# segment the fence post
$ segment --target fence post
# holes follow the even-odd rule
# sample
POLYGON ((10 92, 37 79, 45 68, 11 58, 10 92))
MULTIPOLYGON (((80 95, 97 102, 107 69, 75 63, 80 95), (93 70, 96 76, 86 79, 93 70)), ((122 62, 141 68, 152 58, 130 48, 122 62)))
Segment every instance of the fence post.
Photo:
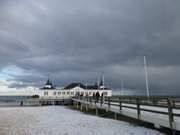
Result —
POLYGON ((110 105, 111 100, 110 102, 110 97, 108 97, 108 107, 110 110, 111 104, 110 105))
POLYGON ((173 116, 172 103, 170 99, 167 99, 168 107, 169 123, 169 125, 171 129, 172 133, 172 135, 175 135, 176 133, 173 126, 174 119, 173 116))
POLYGON ((92 98, 90 96, 90 103, 92 106, 92 98))
POLYGON ((122 104, 120 96, 119 99, 119 107, 121 113, 122 108, 122 104))
POLYGON ((63 100, 63 106, 65 102, 64 101, 64 97, 63 100))
POLYGON ((86 105, 86 111, 88 111, 88 105, 86 105))
POLYGON ((172 102, 173 102, 173 108, 176 108, 176 104, 174 99, 172 102))
POLYGON ((117 120, 117 113, 115 111, 114 115, 114 119, 117 120))
POLYGON ((98 110, 97 105, 95 109, 96 113, 96 116, 98 116, 98 110))
POLYGON ((79 109, 79 103, 77 102, 76 101, 77 109, 79 109))
POLYGON ((102 108, 103 101, 103 97, 101 97, 101 106, 102 108))
POLYGON ((80 109, 82 112, 83 110, 83 106, 81 102, 80 109))
POLYGON ((140 119, 140 103, 139 98, 136 99, 137 109, 137 118, 140 119))

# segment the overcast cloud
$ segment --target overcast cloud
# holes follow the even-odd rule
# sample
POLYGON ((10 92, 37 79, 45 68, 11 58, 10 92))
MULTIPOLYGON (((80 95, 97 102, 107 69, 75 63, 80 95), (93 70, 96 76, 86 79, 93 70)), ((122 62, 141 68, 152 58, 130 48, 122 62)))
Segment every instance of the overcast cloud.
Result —
POLYGON ((83 82, 94 83, 103 71, 105 75, 105 83, 114 89, 120 89, 122 80, 125 88, 144 93, 145 89, 145 85, 143 65, 143 56, 147 56, 150 88, 150 94, 180 94, 180 11, 180 1, 178 0, 95 0, 13 0, 0 0, 0 79, 8 81, 8 87, 15 88, 31 86, 41 86, 46 79, 49 73, 54 83, 58 86, 63 86, 73 82, 83 82))

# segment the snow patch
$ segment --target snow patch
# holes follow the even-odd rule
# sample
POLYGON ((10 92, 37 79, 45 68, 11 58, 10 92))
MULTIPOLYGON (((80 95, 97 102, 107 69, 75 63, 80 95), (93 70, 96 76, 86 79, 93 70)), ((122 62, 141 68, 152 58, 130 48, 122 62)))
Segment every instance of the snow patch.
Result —
POLYGON ((50 106, 46 107, 11 107, 1 108, 0 111, 0 134, 7 135, 22 135, 26 134, 31 135, 164 135, 162 134, 157 131, 149 129, 143 127, 135 126, 131 124, 125 122, 113 120, 111 119, 106 119, 94 116, 87 115, 77 111, 71 110, 67 108, 60 106, 50 106))

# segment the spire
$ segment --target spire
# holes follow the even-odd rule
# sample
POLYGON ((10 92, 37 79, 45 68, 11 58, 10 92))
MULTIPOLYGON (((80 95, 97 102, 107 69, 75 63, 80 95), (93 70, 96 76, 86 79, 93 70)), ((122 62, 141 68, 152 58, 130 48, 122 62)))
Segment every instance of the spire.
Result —
POLYGON ((100 86, 103 86, 103 79, 101 77, 100 86))
POLYGON ((102 88, 104 90, 105 89, 104 80, 104 74, 102 74, 101 77, 100 86, 99 84, 101 90, 102 88))
POLYGON ((54 89, 55 88, 49 78, 49 74, 48 77, 48 79, 44 87, 42 88, 45 89, 54 89))
POLYGON ((102 76, 103 87, 103 91, 105 87, 104 82, 104 73, 102 76))
POLYGON ((99 90, 100 83, 99 82, 99 78, 97 78, 97 86, 99 90))
POLYGON ((101 77, 100 86, 104 86, 104 74, 102 74, 101 77))
POLYGON ((46 85, 52 85, 51 80, 50 82, 49 77, 46 83, 46 85))

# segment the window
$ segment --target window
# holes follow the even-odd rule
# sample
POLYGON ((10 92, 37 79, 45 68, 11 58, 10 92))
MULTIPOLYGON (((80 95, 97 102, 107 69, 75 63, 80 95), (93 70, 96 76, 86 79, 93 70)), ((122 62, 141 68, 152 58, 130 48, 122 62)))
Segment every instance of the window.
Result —
POLYGON ((58 95, 61 95, 61 92, 58 92, 58 95))
POLYGON ((55 95, 56 95, 56 92, 52 93, 55 95))
POLYGON ((85 96, 88 96, 88 92, 85 92, 85 96))
POLYGON ((62 92, 62 95, 65 95, 65 92, 62 92))
POLYGON ((71 92, 67 92, 67 95, 71 94, 69 93, 71 92))
POLYGON ((44 96, 48 96, 48 92, 46 90, 44 93, 44 96))
POLYGON ((81 95, 84 95, 84 92, 81 92, 81 95))
POLYGON ((71 92, 71 95, 74 95, 74 92, 71 92))
POLYGON ((104 96, 107 96, 109 94, 107 92, 103 92, 104 96))

